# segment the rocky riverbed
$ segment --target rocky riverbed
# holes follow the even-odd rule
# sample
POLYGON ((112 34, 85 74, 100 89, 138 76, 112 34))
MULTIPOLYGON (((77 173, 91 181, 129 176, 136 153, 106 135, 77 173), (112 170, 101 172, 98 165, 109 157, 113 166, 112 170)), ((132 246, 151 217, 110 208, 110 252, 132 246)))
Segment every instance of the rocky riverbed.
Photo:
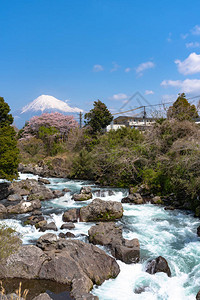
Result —
MULTIPOLYGON (((133 299, 195 299, 196 295, 200 288, 199 274, 200 264, 199 239, 197 232, 200 222, 191 213, 177 210, 166 210, 160 198, 152 196, 150 200, 137 191, 101 188, 88 182, 75 181, 56 178, 41 178, 32 175, 20 174, 20 182, 15 182, 11 185, 6 183, 1 184, 0 201, 1 222, 15 227, 22 235, 23 244, 16 253, 9 257, 1 263, 0 278, 22 278, 27 280, 48 280, 50 290, 51 282, 70 285, 70 295, 76 299, 100 299, 104 300, 133 299)), ((39 291, 31 299, 43 292, 48 292, 52 299, 58 299, 62 289, 56 294, 47 289, 39 291)), ((64 297, 70 297, 67 293, 64 297)))

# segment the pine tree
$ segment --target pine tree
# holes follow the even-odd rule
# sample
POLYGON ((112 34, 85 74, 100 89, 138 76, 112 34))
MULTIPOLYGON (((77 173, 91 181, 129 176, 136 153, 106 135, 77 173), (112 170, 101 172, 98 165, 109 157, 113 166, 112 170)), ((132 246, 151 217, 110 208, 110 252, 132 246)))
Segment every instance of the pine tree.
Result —
POLYGON ((110 112, 105 104, 99 100, 98 101, 94 101, 94 108, 92 109, 87 113, 86 113, 84 118, 86 119, 85 124, 90 126, 92 133, 95 133, 100 132, 104 129, 105 129, 107 125, 108 125, 112 122, 113 118, 112 114, 110 112))
POLYGON ((0 97, 0 178, 6 179, 8 180, 12 180, 17 177, 18 160, 19 151, 17 147, 16 134, 16 133, 13 127, 11 126, 13 122, 13 118, 11 114, 9 114, 10 110, 10 106, 6 103, 2 97, 0 97))
POLYGON ((173 106, 170 106, 167 113, 167 117, 169 118, 178 119, 179 121, 186 120, 191 120, 197 118, 198 118, 198 113, 196 108, 195 105, 191 105, 186 98, 186 97, 184 93, 181 93, 173 104, 173 106))

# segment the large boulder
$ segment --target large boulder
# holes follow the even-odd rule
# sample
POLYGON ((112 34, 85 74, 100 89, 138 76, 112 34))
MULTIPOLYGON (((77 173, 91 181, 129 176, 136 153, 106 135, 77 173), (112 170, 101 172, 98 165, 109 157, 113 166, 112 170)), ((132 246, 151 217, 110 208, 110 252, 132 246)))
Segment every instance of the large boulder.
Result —
POLYGON ((40 231, 44 232, 45 231, 49 230, 58 231, 58 229, 55 223, 53 222, 49 222, 51 223, 46 223, 45 225, 40 227, 40 231))
POLYGON ((78 211, 75 207, 74 209, 70 209, 65 212, 64 213, 62 217, 63 222, 77 222, 78 220, 79 214, 78 216, 78 211))
POLYGON ((104 251, 91 244, 87 244, 77 240, 56 239, 54 235, 48 237, 43 237, 43 241, 55 242, 54 247, 45 251, 44 251, 36 246, 28 245, 20 247, 18 251, 8 257, 8 258, 1 262, 0 269, 0 279, 8 278, 37 279, 51 280, 56 282, 70 285, 72 289, 70 294, 76 299, 99 299, 89 294, 94 284, 101 284, 107 279, 116 277, 120 271, 119 267, 115 259, 106 254, 104 251))
POLYGON ((73 201, 84 201, 88 200, 92 198, 92 191, 91 187, 85 186, 86 187, 82 187, 79 194, 74 194, 72 198, 75 200, 73 201))
POLYGON ((39 177, 38 180, 39 183, 48 184, 50 184, 50 181, 49 180, 45 178, 39 177))
POLYGON ((94 284, 100 284, 104 282, 104 280, 117 276, 120 270, 118 265, 114 259, 106 254, 104 251, 91 244, 87 244, 78 240, 71 240, 59 239, 55 248, 55 251, 50 254, 51 259, 48 260, 43 264, 39 274, 39 278, 43 279, 47 279, 63 283, 72 285, 72 290, 71 295, 77 299, 91 299, 92 295, 89 292, 94 284), (87 298, 80 298, 84 296, 82 295, 87 295, 87 298))
POLYGON ((91 227, 88 232, 89 236, 89 241, 94 244, 105 245, 103 246, 111 245, 114 243, 116 243, 121 244, 122 238, 122 228, 117 226, 114 222, 101 222, 91 227))
POLYGON ((130 194, 126 197, 121 200, 122 203, 126 203, 139 204, 143 204, 144 202, 143 198, 142 197, 139 193, 134 193, 130 194))
POLYGON ((43 184, 34 179, 28 179, 24 180, 18 181, 13 181, 9 187, 10 194, 17 194, 21 196, 28 196, 28 200, 37 200, 35 199, 44 200, 53 199, 54 197, 54 195, 52 191, 43 184))
POLYGON ((200 225, 197 229, 197 234, 200 238, 200 225))
POLYGON ((18 251, 12 254, 1 264, 0 269, 0 277, 1 279, 6 278, 20 278, 31 279, 38 278, 38 275, 42 265, 47 258, 47 256, 42 250, 37 247, 33 245, 24 245, 26 246, 21 246, 18 250, 18 251))
POLYGON ((98 224, 91 227, 88 232, 89 236, 89 241, 94 244, 98 244, 111 247, 110 248, 113 256, 122 261, 128 264, 131 263, 135 263, 139 261, 140 257, 140 247, 138 239, 134 239, 130 240, 124 239, 122 235, 122 228, 117 226, 114 222, 102 223, 102 222, 98 224))
POLYGON ((12 194, 8 196, 7 200, 10 201, 18 201, 22 200, 22 196, 18 194, 12 194))
POLYGON ((59 198, 63 196, 64 196, 65 193, 62 191, 58 190, 54 190, 53 193, 55 198, 59 198))
POLYGON ((24 221, 24 225, 35 225, 40 222, 43 221, 44 221, 44 217, 41 215, 32 215, 30 216, 24 221))
POLYGON ((80 209, 80 221, 84 222, 97 221, 110 221, 121 218, 123 215, 123 208, 121 203, 114 201, 104 201, 100 199, 96 198, 88 205, 80 209))
POLYGON ((62 224, 63 225, 59 228, 62 229, 66 229, 70 230, 75 228, 75 227, 74 223, 70 222, 69 222, 62 224))
POLYGON ((164 257, 160 256, 148 262, 147 266, 146 267, 146 272, 148 272, 150 274, 154 274, 158 272, 162 272, 166 273, 168 277, 171 277, 171 271, 168 264, 167 260, 164 257))
POLYGON ((15 205, 8 206, 7 208, 7 212, 11 214, 20 214, 30 212, 36 209, 37 209, 41 208, 41 205, 40 200, 26 201, 22 200, 19 204, 15 205))
POLYGON ((37 240, 36 245, 36 246, 42 249, 43 250, 49 250, 56 249, 57 247, 58 238, 55 234, 49 233, 43 235, 37 240))

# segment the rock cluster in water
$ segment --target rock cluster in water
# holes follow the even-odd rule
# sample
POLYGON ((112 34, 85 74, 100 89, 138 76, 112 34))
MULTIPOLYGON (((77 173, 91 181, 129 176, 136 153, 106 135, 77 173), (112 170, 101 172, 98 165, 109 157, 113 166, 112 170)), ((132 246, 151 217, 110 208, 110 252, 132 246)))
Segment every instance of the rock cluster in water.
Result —
POLYGON ((90 291, 92 288, 93 284, 102 284, 107 279, 116 277, 120 271, 119 267, 115 259, 106 254, 105 252, 92 244, 88 244, 78 240, 73 240, 59 239, 56 235, 50 234, 46 234, 37 241, 37 246, 29 245, 21 246, 18 251, 11 255, 1 263, 0 274, 0 278, 10 278, 39 279, 52 280, 60 283, 72 285, 71 295, 76 299, 90 299, 91 296, 90 291))

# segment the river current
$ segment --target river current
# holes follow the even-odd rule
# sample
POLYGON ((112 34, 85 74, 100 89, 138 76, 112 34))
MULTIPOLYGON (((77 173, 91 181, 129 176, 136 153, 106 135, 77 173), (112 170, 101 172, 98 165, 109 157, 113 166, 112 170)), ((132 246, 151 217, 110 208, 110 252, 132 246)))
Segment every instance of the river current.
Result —
MULTIPOLYGON (((130 300, 134 299, 143 300, 194 300, 198 291, 200 290, 200 238, 196 235, 197 228, 200 224, 199 219, 193 217, 191 213, 178 210, 170 211, 164 210, 164 207, 150 204, 138 205, 123 204, 124 212, 123 218, 117 223, 123 226, 123 236, 128 239, 137 238, 139 239, 141 250, 141 259, 140 263, 128 265, 120 261, 117 261, 120 267, 120 273, 116 279, 111 279, 106 281, 100 286, 95 286, 91 293, 98 296, 100 300, 130 300), (168 261, 172 274, 171 279, 164 273, 159 273, 152 275, 145 272, 145 266, 148 260, 161 255, 168 261)), ((90 203, 96 196, 91 200, 83 202, 76 202, 72 200, 72 193, 79 191, 82 186, 90 185, 93 190, 108 190, 108 188, 102 188, 85 181, 75 181, 66 179, 48 178, 51 183, 47 186, 53 189, 58 189, 69 188, 71 193, 66 193, 63 197, 42 202, 42 211, 47 221, 54 221, 58 228, 58 232, 48 231, 57 234, 61 232, 60 228, 62 224, 62 215, 65 210, 76 207, 77 208, 90 203)), ((33 226, 24 226, 23 221, 27 215, 20 215, 15 219, 6 219, 1 221, 14 228, 22 234, 23 243, 26 244, 32 243, 45 233, 39 231, 33 226)), ((95 223, 87 223, 77 222, 74 230, 66 230, 75 234, 77 238, 85 241, 89 228, 95 223)), ((104 197, 97 197, 103 200, 120 201, 123 197, 127 195, 128 191, 124 189, 117 189, 112 188, 114 194, 108 197, 108 192, 104 192, 104 197)), ((20 179, 31 178, 36 178, 38 177, 30 174, 20 174, 20 179)))

